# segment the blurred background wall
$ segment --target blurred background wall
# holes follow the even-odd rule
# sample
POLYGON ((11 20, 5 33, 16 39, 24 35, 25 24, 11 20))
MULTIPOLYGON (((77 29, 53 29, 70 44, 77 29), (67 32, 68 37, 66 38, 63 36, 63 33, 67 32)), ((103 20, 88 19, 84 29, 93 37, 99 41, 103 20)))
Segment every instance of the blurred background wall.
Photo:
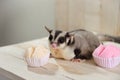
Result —
POLYGON ((48 34, 44 28, 45 25, 51 28, 55 28, 65 30, 71 30, 75 29, 82 28, 86 29, 90 31, 94 31, 96 32, 118 36, 120 35, 120 0, 0 0, 0 46, 5 45, 13 44, 30 40, 41 38, 47 36, 47 34, 48 34))
POLYGON ((56 24, 57 28, 59 28, 65 30, 71 30, 75 29, 82 28, 86 29, 90 31, 93 31, 101 33, 108 34, 116 36, 120 36, 120 0, 55 0, 57 1, 56 8, 56 24))
POLYGON ((55 23, 54 19, 55 19, 54 13, 55 7, 55 1, 53 0, 0 0, 0 46, 13 44, 30 40, 42 38, 41 37, 47 36, 48 33, 45 31, 44 27, 45 25, 50 27, 53 28, 54 28, 55 23))

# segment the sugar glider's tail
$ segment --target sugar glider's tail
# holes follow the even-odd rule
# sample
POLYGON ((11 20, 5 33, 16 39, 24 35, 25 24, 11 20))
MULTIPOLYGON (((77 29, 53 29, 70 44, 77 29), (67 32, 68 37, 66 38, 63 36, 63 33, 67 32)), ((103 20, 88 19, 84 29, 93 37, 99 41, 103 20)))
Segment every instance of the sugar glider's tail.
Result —
POLYGON ((120 36, 114 36, 101 34, 97 34, 98 39, 101 41, 110 41, 118 43, 120 43, 120 36))

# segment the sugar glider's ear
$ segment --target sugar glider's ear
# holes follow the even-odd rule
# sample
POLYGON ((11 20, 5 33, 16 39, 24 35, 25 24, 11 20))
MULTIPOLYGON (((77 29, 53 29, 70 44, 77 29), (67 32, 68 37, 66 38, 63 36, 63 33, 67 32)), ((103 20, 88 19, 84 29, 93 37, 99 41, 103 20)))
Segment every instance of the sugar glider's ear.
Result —
POLYGON ((68 44, 72 44, 74 41, 74 34, 67 32, 65 36, 66 37, 66 41, 68 44))
POLYGON ((74 40, 74 34, 71 34, 69 33, 71 41, 72 43, 74 40))
POLYGON ((50 33, 53 31, 51 30, 45 26, 45 29, 50 33))

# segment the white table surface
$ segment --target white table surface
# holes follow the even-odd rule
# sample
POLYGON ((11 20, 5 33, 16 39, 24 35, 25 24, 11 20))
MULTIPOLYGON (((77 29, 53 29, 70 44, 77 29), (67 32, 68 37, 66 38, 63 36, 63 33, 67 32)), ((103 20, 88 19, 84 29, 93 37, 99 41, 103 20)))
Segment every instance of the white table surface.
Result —
MULTIPOLYGON (((41 39, 35 40, 34 41, 30 41, 23 43, 7 46, 4 47, 0 47, 0 74, 1 74, 10 79, 15 80, 120 80, 120 65, 117 66, 117 67, 110 69, 108 69, 102 68, 96 65, 93 60, 79 63, 75 63, 68 61, 61 60, 57 60, 53 58, 50 58, 49 61, 50 67, 49 65, 45 67, 39 69, 32 68, 28 68, 28 67, 23 57, 25 52, 28 47, 39 45, 42 45, 48 48, 47 41, 47 39, 45 38, 41 39), (36 71, 37 69, 38 73, 36 71), (41 69, 42 71, 42 72, 40 71, 41 69), (43 70, 44 69, 46 70, 43 70)), ((114 44, 119 46, 120 46, 119 44, 114 44)), ((109 44, 109 41, 108 43, 105 44, 109 44)))

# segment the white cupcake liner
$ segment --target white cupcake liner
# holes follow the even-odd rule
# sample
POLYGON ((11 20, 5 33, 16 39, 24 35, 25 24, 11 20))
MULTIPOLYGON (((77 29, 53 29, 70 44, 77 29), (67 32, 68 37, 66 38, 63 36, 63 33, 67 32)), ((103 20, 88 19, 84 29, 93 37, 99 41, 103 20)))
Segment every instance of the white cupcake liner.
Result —
POLYGON ((39 67, 44 65, 47 64, 47 63, 49 59, 50 54, 49 53, 45 55, 45 56, 41 58, 31 57, 33 58, 25 57, 25 59, 26 61, 29 66, 35 67, 39 67))
POLYGON ((119 57, 105 58, 100 57, 93 54, 94 62, 95 60, 96 64, 102 67, 108 68, 112 68, 118 65, 119 63, 120 65, 120 55, 119 57))

